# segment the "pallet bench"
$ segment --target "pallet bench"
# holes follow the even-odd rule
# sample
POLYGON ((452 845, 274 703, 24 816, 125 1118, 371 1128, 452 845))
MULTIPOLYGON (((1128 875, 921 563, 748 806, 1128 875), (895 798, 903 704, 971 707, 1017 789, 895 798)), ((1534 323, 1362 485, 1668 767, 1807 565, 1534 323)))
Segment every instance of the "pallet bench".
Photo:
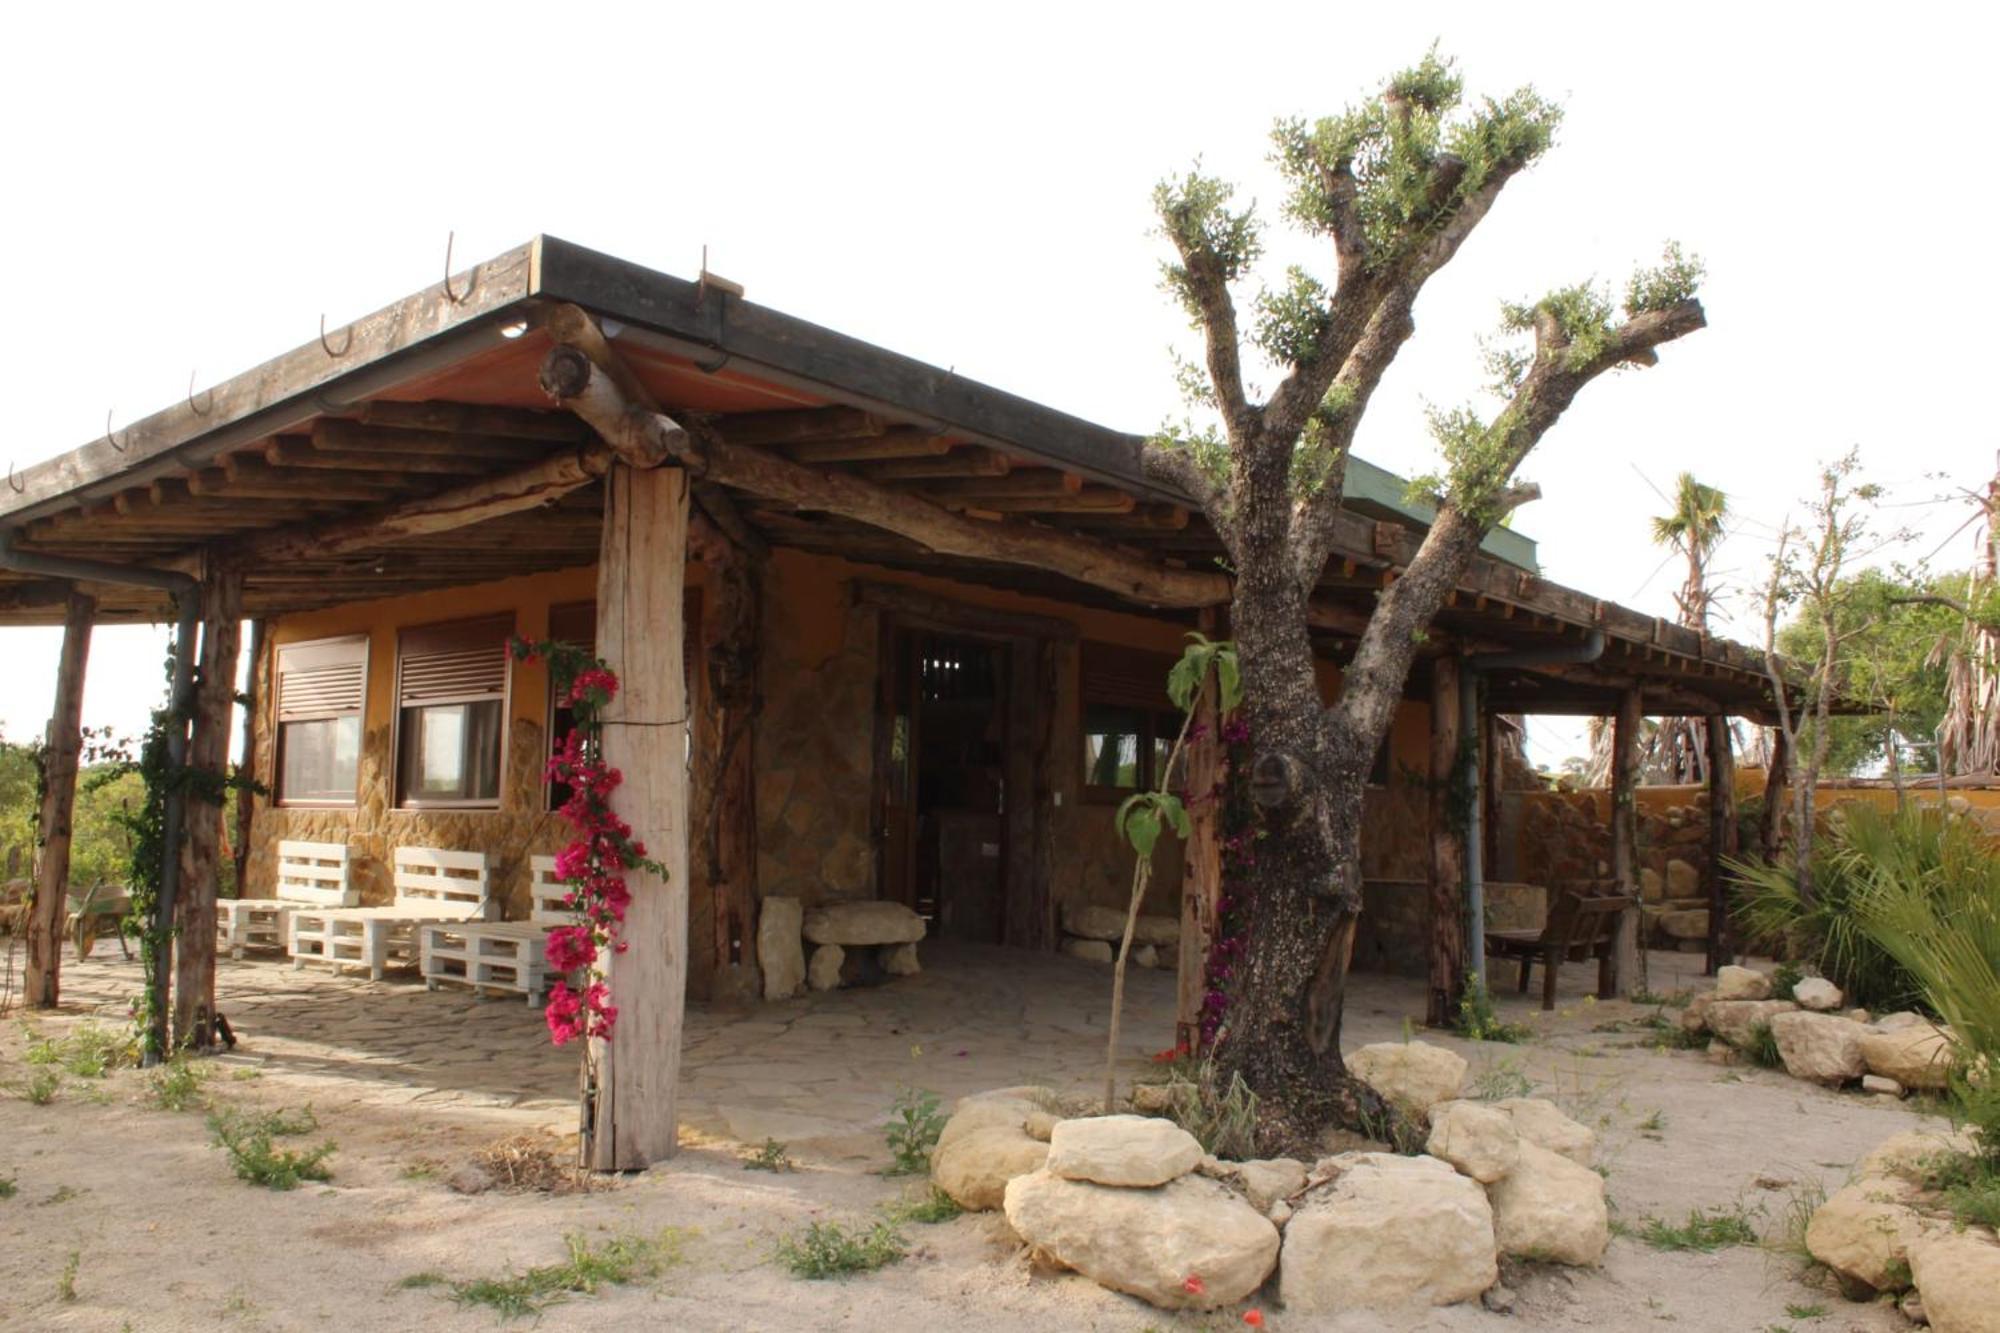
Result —
POLYGON ((226 950, 231 959, 241 959, 247 949, 285 950, 288 945, 288 920, 297 908, 355 908, 360 900, 350 881, 349 850, 347 844, 286 840, 278 843, 276 885, 273 898, 222 899, 217 902, 218 953, 226 950))
POLYGON ((398 846, 393 852, 395 902, 391 906, 326 909, 295 907, 288 916, 288 946, 296 969, 316 961, 338 970, 347 966, 364 966, 372 980, 381 980, 389 966, 420 966, 417 932, 424 925, 483 920, 493 910, 485 853, 398 846))
POLYGON ((531 857, 531 915, 527 921, 476 921, 427 924, 419 928, 421 972, 428 989, 435 991, 445 984, 467 985, 483 998, 488 989, 524 994, 530 1007, 540 1007, 549 979, 545 956, 547 933, 550 927, 574 923, 576 915, 565 903, 572 887, 556 876, 554 857, 531 857))

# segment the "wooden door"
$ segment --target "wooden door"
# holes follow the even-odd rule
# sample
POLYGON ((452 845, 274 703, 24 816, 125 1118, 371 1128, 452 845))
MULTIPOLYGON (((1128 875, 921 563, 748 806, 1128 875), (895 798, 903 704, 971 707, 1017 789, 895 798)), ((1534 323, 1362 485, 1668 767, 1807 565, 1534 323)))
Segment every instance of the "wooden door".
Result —
POLYGON ((919 719, 915 635, 884 616, 876 704, 876 737, 872 808, 877 852, 877 897, 915 907, 916 893, 916 731, 919 719))

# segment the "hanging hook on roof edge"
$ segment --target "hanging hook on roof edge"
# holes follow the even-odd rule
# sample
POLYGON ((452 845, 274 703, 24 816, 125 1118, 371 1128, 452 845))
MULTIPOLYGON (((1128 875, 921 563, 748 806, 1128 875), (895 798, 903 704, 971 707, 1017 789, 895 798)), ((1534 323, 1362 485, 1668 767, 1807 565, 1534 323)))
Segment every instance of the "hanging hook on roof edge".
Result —
POLYGON ((126 433, 126 440, 121 444, 112 430, 112 422, 114 409, 107 409, 105 428, 105 441, 114 451, 123 454, 129 447, 129 427, 126 433))
POLYGON ((10 459, 7 467, 6 480, 10 488, 17 494, 24 494, 26 490, 25 482, 16 478, 12 460, 10 459))
POLYGON ((351 350, 354 335, 352 323, 345 326, 345 339, 342 346, 338 349, 333 348, 328 341, 326 330, 326 318, 323 312, 320 317, 319 330, 319 340, 323 349, 330 358, 338 359, 351 350))
POLYGON ((214 390, 212 386, 204 391, 206 406, 196 406, 194 386, 198 370, 191 370, 187 394, 187 403, 191 411, 198 417, 207 418, 213 411, 214 390))
POLYGON ((454 290, 452 283, 452 259, 455 240, 455 232, 448 232, 447 247, 445 262, 444 290, 447 300, 454 305, 460 305, 470 298, 477 285, 477 265, 471 270, 466 288, 462 293, 454 290))

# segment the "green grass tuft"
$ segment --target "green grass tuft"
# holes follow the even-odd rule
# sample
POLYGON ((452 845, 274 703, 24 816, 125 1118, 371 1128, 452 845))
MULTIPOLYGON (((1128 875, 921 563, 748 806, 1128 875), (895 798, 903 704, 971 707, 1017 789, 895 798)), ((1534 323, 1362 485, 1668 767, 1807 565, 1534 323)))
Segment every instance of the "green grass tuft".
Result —
POLYGON ((822 1280, 875 1270, 901 1259, 906 1252, 904 1239, 887 1220, 864 1230, 857 1227, 852 1230, 832 1221, 814 1222, 796 1236, 781 1238, 776 1249, 776 1259, 798 1277, 809 1280, 822 1280))
MULTIPOLYGON (((657 1275, 670 1265, 681 1262, 686 1233, 670 1227, 654 1238, 620 1235, 594 1248, 580 1231, 564 1236, 569 1255, 564 1261, 505 1278, 484 1278, 451 1283, 451 1295, 459 1304, 486 1306, 504 1320, 532 1316, 576 1294, 591 1295, 606 1286, 622 1285, 657 1275)), ((405 1286, 432 1286, 434 1274, 422 1273, 403 1280, 405 1286)))
POLYGON ((181 1054, 163 1065, 150 1076, 148 1083, 150 1098, 159 1109, 174 1112, 202 1109, 207 1103, 201 1089, 207 1073, 186 1056, 181 1054))
POLYGON ((1751 1062, 1761 1068, 1770 1069, 1779 1069, 1783 1067, 1783 1060, 1774 1035, 1768 1024, 1758 1024, 1751 1030, 1749 1043, 1744 1049, 1744 1053, 1751 1062))
POLYGON ((324 1163, 337 1149, 330 1140, 306 1149, 279 1148, 274 1143, 274 1138, 304 1135, 319 1127, 309 1105, 298 1112, 281 1111, 256 1113, 226 1110, 209 1115, 207 1123, 217 1145, 225 1150, 236 1175, 247 1182, 280 1191, 292 1190, 305 1181, 327 1181, 333 1173, 324 1163))
MULTIPOLYGON (((789 1156, 786 1144, 768 1137, 762 1146, 744 1158, 743 1165, 745 1170, 757 1170, 777 1173, 796 1171, 796 1165, 789 1156)), ((928 1150, 926 1150, 926 1170, 928 1165, 928 1150)))
POLYGON ((948 1222, 961 1215, 963 1209, 951 1196, 933 1184, 924 1193, 913 1199, 906 1199, 888 1207, 886 1211, 890 1221, 897 1224, 912 1223, 932 1225, 948 1222))
POLYGON ((1653 1248, 1666 1251, 1695 1251, 1706 1253, 1733 1246, 1758 1244, 1759 1237, 1747 1211, 1739 1207, 1736 1211, 1710 1213, 1698 1208, 1691 1211, 1683 1224, 1675 1225, 1658 1218, 1646 1217, 1631 1234, 1653 1248))

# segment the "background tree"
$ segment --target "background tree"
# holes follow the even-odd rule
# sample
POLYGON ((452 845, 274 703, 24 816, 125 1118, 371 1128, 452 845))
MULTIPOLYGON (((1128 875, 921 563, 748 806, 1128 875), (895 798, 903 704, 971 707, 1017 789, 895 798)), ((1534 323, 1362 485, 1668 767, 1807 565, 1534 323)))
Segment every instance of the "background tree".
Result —
POLYGON ((1361 901, 1360 840, 1364 786, 1427 627, 1494 525, 1539 491, 1514 482, 1516 469, 1587 384, 1611 369, 1654 363, 1656 347, 1702 327, 1698 266, 1670 246, 1663 265, 1633 276, 1620 315, 1609 295, 1586 283, 1503 309, 1503 340, 1487 352, 1500 409, 1489 417, 1469 406, 1432 412, 1443 468, 1423 484, 1436 494, 1437 514, 1409 567, 1382 592, 1330 707, 1319 696, 1306 611, 1329 557, 1349 449, 1375 389, 1414 329, 1414 305, 1426 282, 1452 259, 1513 178, 1550 148, 1560 111, 1529 88, 1466 106, 1458 73, 1433 52, 1369 100, 1321 121, 1285 120, 1274 128, 1274 159, 1287 182, 1284 216, 1332 251, 1333 283, 1298 265, 1254 298, 1246 335, 1233 291, 1262 253, 1255 209, 1233 209, 1231 186, 1196 169, 1157 187, 1155 205, 1175 252, 1164 277, 1204 340, 1203 364, 1183 369, 1182 384, 1208 424, 1163 433, 1145 448, 1147 470, 1194 496, 1223 543, 1235 578, 1231 615, 1256 753, 1253 773, 1265 816, 1248 947, 1214 1056, 1225 1074, 1240 1073, 1285 1134, 1308 1135, 1332 1118, 1357 1118, 1364 1096, 1346 1073, 1338 1048, 1347 965, 1361 901), (1259 361, 1277 380, 1260 402, 1245 371, 1259 361))

